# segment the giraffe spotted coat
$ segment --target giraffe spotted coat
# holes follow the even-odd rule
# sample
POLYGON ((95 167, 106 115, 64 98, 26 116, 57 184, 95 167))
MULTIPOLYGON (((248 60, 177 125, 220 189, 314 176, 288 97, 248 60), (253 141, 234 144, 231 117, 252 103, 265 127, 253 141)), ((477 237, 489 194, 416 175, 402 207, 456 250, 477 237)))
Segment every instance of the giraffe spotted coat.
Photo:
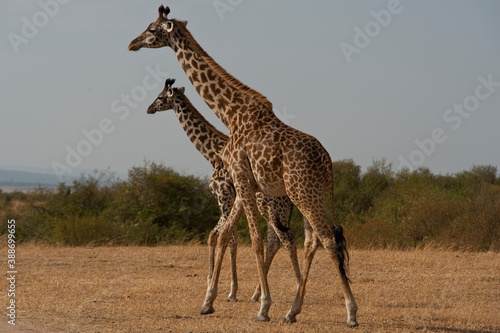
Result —
MULTIPOLYGON (((200 313, 209 314, 214 312, 213 303, 216 297, 223 255, 231 236, 230 227, 244 210, 248 220, 261 288, 261 304, 256 321, 270 321, 268 313, 272 303, 265 267, 264 250, 258 217, 258 210, 255 192, 261 192, 269 196, 278 197, 288 195, 293 203, 307 219, 313 231, 331 258, 341 285, 347 311, 347 326, 358 326, 356 315, 358 309, 345 270, 347 252, 341 227, 335 225, 332 231, 323 203, 329 198, 333 211, 333 181, 331 157, 317 139, 285 124, 278 119, 272 109, 272 105, 265 96, 245 85, 226 71, 207 54, 186 28, 187 22, 168 18, 169 9, 160 5, 158 18, 141 34, 130 43, 129 50, 136 51, 144 47, 149 48, 171 47, 178 61, 197 92, 228 129, 230 134, 229 139, 221 155, 222 161, 232 177, 237 196, 226 223, 220 232, 216 252, 213 275, 200 313)), ((302 273, 302 281, 298 284, 295 298, 290 309, 285 317, 285 321, 294 322, 302 308, 309 269, 318 245, 313 237, 305 242, 305 257, 302 273)))

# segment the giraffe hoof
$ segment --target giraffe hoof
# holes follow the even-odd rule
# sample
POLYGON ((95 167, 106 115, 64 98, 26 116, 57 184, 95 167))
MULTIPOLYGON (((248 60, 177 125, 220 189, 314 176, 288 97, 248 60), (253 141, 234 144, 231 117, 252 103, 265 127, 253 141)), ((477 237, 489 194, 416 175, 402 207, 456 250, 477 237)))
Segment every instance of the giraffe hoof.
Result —
POLYGON ((214 308, 212 307, 214 306, 211 306, 207 308, 202 308, 200 312, 201 315, 211 314, 215 312, 214 308))
POLYGON ((238 302, 238 299, 234 297, 231 297, 227 299, 226 302, 238 302))
POLYGON ((289 318, 285 317, 283 320, 284 323, 295 323, 297 321, 295 317, 291 318, 289 318))
POLYGON ((262 316, 261 315, 257 316, 254 320, 260 322, 265 322, 270 321, 270 317, 268 315, 262 316))
POLYGON ((345 327, 350 328, 354 328, 359 326, 359 324, 355 321, 351 321, 353 322, 347 322, 345 326, 345 327))
POLYGON ((259 297, 253 297, 248 301, 250 302, 254 302, 255 303, 260 302, 260 301, 259 297))

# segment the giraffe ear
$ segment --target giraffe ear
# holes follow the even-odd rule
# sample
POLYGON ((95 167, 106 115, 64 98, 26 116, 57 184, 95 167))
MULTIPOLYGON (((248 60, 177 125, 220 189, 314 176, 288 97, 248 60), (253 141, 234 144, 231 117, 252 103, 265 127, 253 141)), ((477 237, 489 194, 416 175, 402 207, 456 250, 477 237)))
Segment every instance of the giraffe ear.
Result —
POLYGON ((166 30, 167 32, 171 32, 173 29, 174 25, 173 21, 167 21, 167 25, 166 30))

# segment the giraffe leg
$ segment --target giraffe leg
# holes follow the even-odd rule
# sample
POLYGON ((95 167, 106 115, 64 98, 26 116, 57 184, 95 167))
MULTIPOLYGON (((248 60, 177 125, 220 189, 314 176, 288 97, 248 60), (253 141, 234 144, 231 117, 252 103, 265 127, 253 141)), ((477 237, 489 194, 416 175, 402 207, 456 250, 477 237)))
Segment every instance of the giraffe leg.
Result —
POLYGON ((305 294, 305 289, 310 269, 315 253, 319 246, 319 241, 314 232, 307 219, 305 217, 303 218, 304 224, 304 232, 305 236, 304 245, 304 257, 302 277, 301 281, 298 287, 296 297, 293 303, 291 308, 287 314, 284 319, 285 322, 296 322, 296 317, 301 311, 305 294))
POLYGON ((323 245, 328 251, 335 265, 337 271, 337 275, 341 284, 344 296, 348 317, 346 324, 346 326, 351 327, 356 327, 359 325, 356 319, 356 315, 358 308, 353 295, 350 287, 349 280, 344 276, 339 268, 342 264, 339 260, 338 253, 335 244, 334 240, 330 237, 323 237, 320 239, 323 245))
MULTIPOLYGON (((299 293, 303 284, 305 289, 305 284, 304 277, 300 270, 298 262, 297 251, 297 247, 295 238, 290 230, 285 231, 281 230, 275 230, 278 235, 285 248, 288 252, 291 263, 295 274, 297 289, 297 294, 299 293)), ((284 321, 289 322, 296 322, 295 317, 301 310, 302 304, 302 300, 299 302, 297 302, 297 296, 292 306, 293 309, 295 309, 295 312, 293 316, 286 316, 284 321)))
POLYGON ((308 219, 314 231, 324 247, 329 254, 334 264, 339 280, 341 284, 348 316, 346 326, 350 327, 354 327, 358 326, 356 315, 358 308, 351 290, 348 279, 345 275, 345 271, 343 269, 344 263, 340 260, 345 260, 344 253, 345 249, 341 247, 346 245, 341 243, 337 248, 336 244, 337 234, 334 240, 334 235, 328 223, 324 209, 316 209, 314 210, 305 210, 304 214, 308 219))
POLYGON ((212 276, 207 288, 206 297, 201 309, 200 314, 210 314, 214 312, 213 303, 217 295, 217 290, 223 258, 226 249, 230 240, 230 238, 235 229, 237 222, 241 216, 243 209, 241 201, 237 198, 234 203, 229 216, 219 233, 215 254, 214 267, 212 276))
POLYGON ((207 285, 209 284, 211 280, 213 275, 214 265, 215 247, 216 247, 219 231, 216 227, 221 223, 219 222, 215 228, 211 231, 208 239, 209 257, 209 272, 207 278, 207 285))
MULTIPOLYGON (((207 277, 207 287, 210 283, 213 275, 215 260, 215 252, 219 234, 228 219, 230 213, 235 201, 236 195, 232 180, 227 169, 224 168, 222 163, 216 163, 213 170, 212 178, 209 185, 211 191, 217 199, 221 215, 219 221, 210 234, 208 239, 209 255, 209 273, 207 277)), ((232 273, 231 290, 229 295, 227 301, 237 301, 236 295, 238 287, 236 265, 237 243, 235 231, 233 233, 229 244, 231 257, 231 267, 232 273)))
MULTIPOLYGON (((301 284, 302 278, 297 256, 297 247, 295 238, 290 229, 290 223, 293 206, 291 200, 287 197, 270 197, 258 192, 256 195, 258 208, 260 212, 268 222, 268 233, 266 254, 265 267, 266 276, 269 270, 273 259, 280 246, 280 241, 288 252, 297 281, 297 287, 301 284)), ((251 299, 253 301, 258 301, 260 294, 260 285, 258 285, 254 294, 251 299)))
MULTIPOLYGON (((267 236, 267 244, 265 253, 265 257, 264 268, 266 275, 267 275, 272 262, 274 258, 280 247, 280 241, 272 226, 268 221, 267 226, 268 233, 267 236)), ((250 300, 250 301, 254 302, 258 302, 261 294, 260 283, 259 283, 256 288, 254 293, 250 300)))
POLYGON ((237 243, 236 232, 237 231, 233 230, 230 240, 229 245, 230 250, 231 276, 232 276, 231 287, 230 293, 228 297, 227 302, 237 302, 238 300, 236 296, 238 288, 238 284, 236 264, 237 250, 237 243))
POLYGON ((254 195, 250 195, 245 199, 243 201, 245 212, 248 220, 252 243, 256 258, 258 270, 261 289, 261 306, 258 314, 255 320, 258 321, 269 321, 270 319, 268 313, 270 307, 272 303, 266 273, 264 266, 264 250, 260 228, 260 224, 258 219, 257 208, 254 195), (253 196, 253 202, 251 201, 253 196))
POLYGON ((271 297, 267 280, 267 273, 264 267, 264 249, 260 227, 260 222, 258 216, 258 212, 257 201, 255 193, 255 189, 252 185, 253 175, 247 159, 240 164, 243 168, 239 170, 239 173, 236 172, 232 173, 233 180, 238 197, 241 201, 247 218, 253 248, 255 253, 261 289, 261 306, 255 321, 269 321, 270 319, 268 313, 270 307, 272 303, 271 297))
POLYGON ((213 275, 215 258, 215 251, 219 236, 221 230, 225 224, 226 218, 230 213, 224 214, 224 211, 221 209, 222 214, 217 224, 210 233, 208 238, 209 258, 209 272, 207 278, 207 285, 210 284, 213 275))

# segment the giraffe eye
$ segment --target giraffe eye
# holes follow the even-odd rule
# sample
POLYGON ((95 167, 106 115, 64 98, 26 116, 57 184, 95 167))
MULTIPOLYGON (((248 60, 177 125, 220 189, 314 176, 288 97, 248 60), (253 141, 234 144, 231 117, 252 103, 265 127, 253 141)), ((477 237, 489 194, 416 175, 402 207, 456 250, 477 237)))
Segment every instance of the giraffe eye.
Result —
POLYGON ((173 91, 171 88, 167 90, 167 95, 168 97, 172 97, 173 95, 173 91))
POLYGON ((155 25, 153 24, 152 24, 148 27, 148 31, 152 33, 155 33, 156 31, 157 30, 155 25))
POLYGON ((174 26, 172 21, 167 21, 167 26, 166 30, 167 32, 171 32, 173 30, 173 26, 174 26))

